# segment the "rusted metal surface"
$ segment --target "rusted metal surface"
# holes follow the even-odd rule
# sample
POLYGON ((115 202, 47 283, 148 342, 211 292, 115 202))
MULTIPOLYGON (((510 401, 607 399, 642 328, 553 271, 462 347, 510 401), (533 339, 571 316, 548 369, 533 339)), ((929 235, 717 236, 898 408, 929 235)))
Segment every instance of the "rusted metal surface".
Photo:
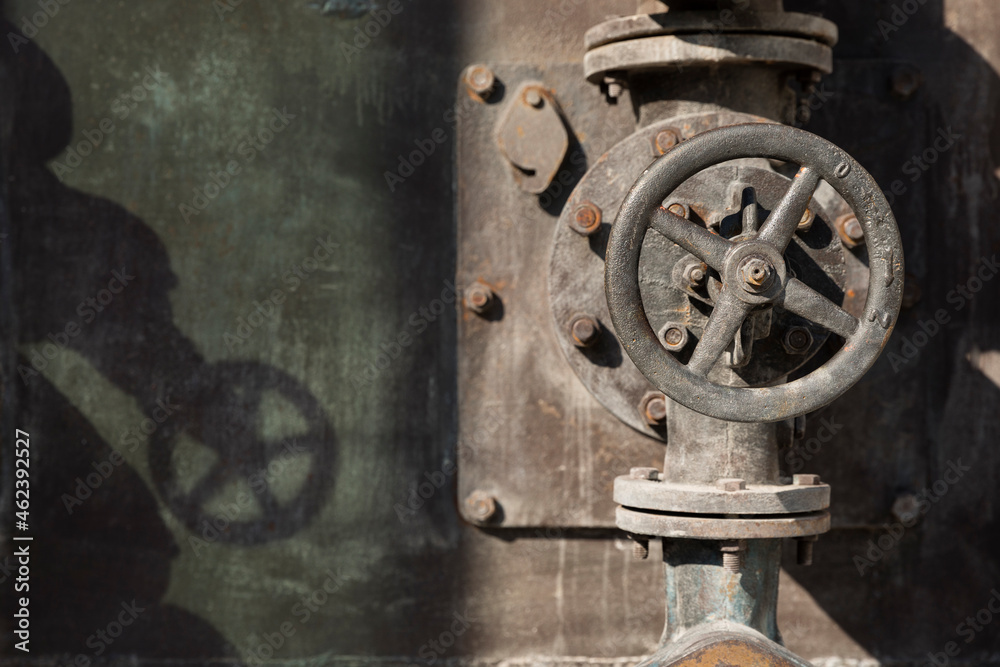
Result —
MULTIPOLYGON (((691 339, 700 334, 706 320, 701 304, 711 305, 710 289, 717 278, 706 278, 706 265, 659 236, 651 233, 642 247, 642 296, 648 305, 652 325, 662 334, 674 327, 680 334, 678 342, 669 346, 682 360, 690 356, 691 339), (688 297, 694 297, 700 304, 693 304, 688 297), (672 279, 665 284, 665 273, 672 279)), ((705 113, 669 119, 642 129, 599 160, 576 187, 561 216, 571 226, 573 209, 586 203, 617 211, 631 184, 625 174, 639 175, 654 155, 643 152, 643 145, 669 127, 685 140, 709 129, 753 118, 736 113, 705 113)), ((763 161, 736 168, 726 167, 699 175, 682 186, 667 203, 717 230, 724 225, 727 236, 738 232, 743 192, 733 181, 755 183, 759 202, 767 211, 776 205, 788 184, 785 178, 773 173, 763 161)), ((550 265, 549 299, 557 325, 584 310, 606 322, 610 320, 604 288, 604 251, 607 236, 596 236, 587 242, 557 226, 550 265)), ((607 354, 582 353, 562 336, 558 341, 574 371, 601 403, 633 428, 653 437, 662 437, 658 429, 650 428, 641 411, 634 408, 652 387, 628 359, 610 347, 607 354)), ((826 191, 819 193, 810 207, 824 222, 809 234, 796 235, 794 260, 797 273, 817 285, 833 279, 823 290, 832 297, 859 290, 867 278, 859 274, 848 284, 842 275, 843 253, 832 229, 832 220, 841 205, 826 191)), ((760 340, 747 366, 738 371, 748 382, 767 383, 789 374, 806 362, 807 354, 790 360, 779 341, 760 340)), ((791 314, 781 314, 772 322, 776 331, 802 326, 810 329, 815 339, 808 352, 818 351, 828 335, 824 329, 791 314)))
MULTIPOLYGON (((632 130, 633 116, 626 107, 609 105, 584 79, 579 65, 555 65, 544 69, 496 64, 492 69, 505 96, 464 108, 465 84, 460 81, 456 155, 458 247, 456 284, 468 285, 480 280, 492 286, 500 298, 487 317, 466 312, 458 320, 458 369, 459 403, 458 494, 463 499, 477 489, 493 495, 504 511, 499 528, 573 526, 614 528, 613 478, 639 464, 660 465, 663 445, 638 435, 617 420, 608 420, 605 409, 581 385, 563 359, 557 340, 565 342, 576 354, 627 362, 609 331, 610 318, 585 304, 554 319, 548 304, 548 271, 552 240, 558 228, 579 244, 599 243, 610 222, 604 218, 594 235, 585 238, 569 227, 580 201, 568 206, 565 201, 587 166, 632 130), (497 148, 494 132, 514 91, 527 82, 537 82, 562 100, 563 112, 575 138, 550 188, 538 196, 523 191, 497 148), (587 347, 577 348, 571 325, 580 315, 591 316, 599 326, 599 337, 587 347)), ((637 423, 641 390, 625 406, 637 423)), ((588 267, 578 267, 583 277, 588 267)))
MULTIPOLYGON (((531 226, 553 223, 562 206, 553 188, 539 217, 487 192, 510 174, 485 167, 482 182, 452 169, 447 144, 390 196, 383 175, 436 127, 457 139, 441 114, 452 107, 463 68, 474 61, 568 68, 582 57, 581 34, 607 17, 633 12, 635 0, 559 3, 518 0, 433 3, 394 19, 389 30, 349 63, 341 51, 371 19, 325 19, 304 3, 241 2, 219 22, 211 2, 136 3, 132 12, 98 0, 66 2, 36 38, 66 76, 72 108, 42 70, 4 79, 7 100, 33 89, 42 91, 28 118, 73 117, 76 134, 108 115, 108 98, 131 87, 130 72, 158 62, 177 82, 140 106, 68 181, 81 198, 50 220, 37 216, 39 201, 64 201, 56 184, 5 171, 17 231, 3 228, 3 293, 20 295, 22 275, 30 297, 5 299, 3 326, 35 342, 64 325, 76 303, 60 301, 85 274, 62 267, 87 255, 97 276, 111 255, 86 252, 100 238, 107 253, 142 239, 147 268, 168 286, 174 321, 213 362, 229 355, 217 342, 235 316, 236 287, 277 263, 298 261, 297 225, 337 233, 339 290, 299 290, 303 303, 255 335, 252 354, 297 375, 332 413, 343 456, 330 506, 295 537, 248 548, 227 543, 198 560, 185 547, 186 529, 159 503, 141 462, 120 468, 71 519, 57 499, 112 451, 117 427, 91 423, 95 401, 128 421, 128 403, 69 367, 56 381, 79 377, 89 388, 74 395, 62 384, 20 393, 18 375, 8 375, 4 416, 17 415, 47 455, 38 467, 40 498, 51 500, 50 531, 35 541, 49 557, 33 561, 32 621, 59 649, 3 657, 9 665, 68 662, 124 596, 140 592, 158 602, 105 654, 110 661, 141 665, 237 663, 252 640, 276 632, 292 607, 326 578, 320 570, 345 568, 351 579, 274 654, 283 663, 405 667, 467 611, 472 624, 434 664, 485 667, 625 667, 652 650, 662 629, 663 606, 647 593, 661 586, 656 539, 648 561, 635 561, 620 534, 539 528, 507 532, 470 526, 458 517, 454 476, 411 514, 406 503, 411 489, 455 461, 459 412, 470 419, 455 383, 458 355, 451 314, 442 316, 373 383, 358 390, 350 380, 405 324, 405 318, 437 297, 455 262, 453 186, 488 199, 498 235, 524 233, 539 247, 549 242, 531 226), (250 126, 242 111, 285 102, 300 115, 292 141, 275 142, 212 207, 213 225, 177 225, 176 192, 203 181, 230 148, 225 138, 250 126), (127 236, 107 232, 114 201, 144 221, 127 236), (65 240, 67 252, 35 240, 65 240)), ((991 664, 999 648, 996 619, 966 643, 955 627, 984 608, 1000 575, 996 523, 998 389, 988 364, 998 346, 995 277, 957 310, 947 297, 1000 248, 995 209, 1000 6, 990 0, 926 0, 914 14, 896 13, 913 3, 786 0, 788 9, 822 13, 842 28, 833 73, 798 102, 812 107, 808 128, 847 150, 891 193, 907 259, 907 282, 922 293, 902 315, 884 356, 849 393, 809 419, 804 437, 780 453, 781 475, 818 470, 835 488, 834 528, 816 548, 813 568, 796 565, 796 543, 785 543, 778 619, 785 644, 818 664, 924 664, 954 641, 961 652, 950 663, 991 664), (956 460, 973 469, 924 511, 888 552, 872 551, 896 521, 893 505, 905 493, 922 499, 956 460), (925 170, 912 163, 948 128, 960 137, 925 170), (910 359, 911 345, 942 307, 952 318, 910 359), (893 74, 902 66, 920 71, 920 86, 898 87, 893 74)), ((543 392, 529 388, 542 375, 520 360, 519 343, 490 330, 480 371, 491 381, 527 393, 526 406, 555 394, 559 416, 533 419, 509 439, 557 450, 544 455, 513 443, 510 452, 535 468, 521 489, 538 505, 554 490, 580 493, 573 476, 593 465, 615 469, 601 483, 608 513, 611 476, 629 470, 616 448, 637 449, 632 429, 603 425, 585 412, 617 424, 565 368, 543 392)), ((108 355, 120 370, 139 370, 183 341, 148 334, 121 328, 108 355), (134 354, 128 344, 142 336, 148 353, 134 354)), ((631 123, 634 92, 626 88, 614 108, 590 84, 588 96, 558 92, 572 118, 578 103, 631 123)), ((535 327, 518 330, 539 349, 537 362, 565 366, 542 308, 535 327)), ((5 2, 5 13, 16 25, 40 12, 37 1, 5 2)), ((482 276, 505 298, 512 281, 493 281, 485 263, 457 284, 460 290, 482 276)), ((487 392, 478 430, 492 437, 497 394, 487 392)), ((579 137, 591 162, 605 150, 599 127, 579 137)), ((493 265, 521 252, 543 266, 548 258, 498 241, 493 265)), ((844 256, 848 273, 867 270, 864 246, 844 256)), ((5 368, 15 368, 27 348, 5 345, 5 368)), ((723 95, 733 84, 721 76, 699 84, 723 95)), ((722 570, 718 545, 706 543, 703 558, 722 570)), ((662 468, 663 445, 650 445, 649 465, 662 468)), ((740 476, 738 451, 731 450, 725 475, 740 476)), ((693 94, 661 104, 671 109, 703 99, 693 94)), ((563 507, 586 504, 582 495, 555 499, 563 507)), ((751 544, 740 575, 755 571, 751 544)), ((494 140, 482 153, 503 164, 494 140)), ((13 136, 55 141, 56 133, 13 136)), ((460 310, 476 326, 493 322, 460 310)), ((514 422, 533 410, 510 410, 514 422)))

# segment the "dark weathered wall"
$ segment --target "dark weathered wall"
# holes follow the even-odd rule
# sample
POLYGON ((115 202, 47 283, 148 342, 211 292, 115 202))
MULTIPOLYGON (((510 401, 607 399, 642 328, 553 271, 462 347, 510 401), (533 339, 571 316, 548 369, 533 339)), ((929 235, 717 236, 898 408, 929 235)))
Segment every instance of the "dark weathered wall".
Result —
MULTIPOLYGON (((455 313, 434 314, 454 275, 453 124, 449 119, 459 73, 468 62, 578 63, 585 27, 635 8, 632 0, 552 3, 523 0, 411 2, 359 50, 344 49, 372 19, 323 14, 309 3, 66 0, 37 30, 33 46, 3 38, 3 120, 10 222, 2 237, 6 330, 5 375, 3 549, 9 554, 12 517, 8 439, 16 427, 32 434, 32 654, 20 655, 6 638, 1 654, 23 661, 94 657, 104 640, 88 640, 133 601, 144 610, 100 656, 248 660, 270 636, 276 658, 326 662, 352 655, 423 659, 641 655, 655 645, 663 620, 659 558, 633 563, 627 541, 605 533, 545 537, 472 529, 457 516, 451 471, 456 450, 455 313), (388 187, 384 174, 440 127, 448 137, 406 181, 388 187), (78 305, 106 290, 115 270, 135 277, 99 311, 78 305), (402 511, 417 484, 445 480, 416 512, 402 511), (228 511, 236 524, 220 537, 203 525, 228 511), (277 112, 273 133, 250 153, 245 136, 267 127, 277 112), (119 458, 124 460, 89 490, 86 477, 119 458), (405 332, 412 342, 397 351, 391 343, 405 332)), ((814 568, 787 567, 779 617, 788 646, 805 656, 918 661, 958 640, 962 659, 985 660, 999 649, 995 621, 966 644, 955 627, 986 604, 999 580, 995 515, 1000 368, 998 280, 958 306, 948 293, 998 251, 997 183, 1000 7, 986 0, 898 2, 918 9, 884 39, 877 21, 893 19, 893 2, 786 1, 787 8, 822 12, 842 26, 836 71, 809 127, 851 151, 887 189, 898 178, 906 189, 894 201, 920 301, 905 313, 887 351, 905 358, 922 322, 944 308, 952 319, 906 363, 886 355, 868 379, 822 414, 845 426, 808 463, 834 486, 835 531, 819 543, 814 568), (934 484, 957 461, 973 468, 861 576, 856 561, 883 532, 896 498, 934 484), (961 136, 915 179, 904 164, 948 129, 961 136), (904 61, 919 69, 923 85, 906 101, 894 96, 888 79, 904 61)), ((4 14, 16 27, 42 10, 35 1, 6 2, 4 14)), ((4 619, 12 595, 3 581, 4 619)))

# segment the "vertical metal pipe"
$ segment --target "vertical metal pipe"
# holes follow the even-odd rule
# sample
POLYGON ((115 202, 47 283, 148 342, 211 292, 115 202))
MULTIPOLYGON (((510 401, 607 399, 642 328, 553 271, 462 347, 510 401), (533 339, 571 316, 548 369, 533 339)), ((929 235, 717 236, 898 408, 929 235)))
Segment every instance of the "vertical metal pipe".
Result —
MULTIPOLYGON (((723 543, 718 541, 665 539, 663 549, 666 601, 666 625, 662 639, 664 645, 675 640, 688 630, 713 621, 727 620, 751 627, 772 640, 778 641, 776 611, 780 562, 780 540, 747 540, 740 544, 741 567, 736 573, 724 567, 723 543)), ((740 478, 751 484, 769 484, 778 482, 777 423, 744 424, 724 421, 704 416, 671 401, 668 411, 669 440, 665 456, 664 479, 673 482, 711 484, 721 478, 740 478)))

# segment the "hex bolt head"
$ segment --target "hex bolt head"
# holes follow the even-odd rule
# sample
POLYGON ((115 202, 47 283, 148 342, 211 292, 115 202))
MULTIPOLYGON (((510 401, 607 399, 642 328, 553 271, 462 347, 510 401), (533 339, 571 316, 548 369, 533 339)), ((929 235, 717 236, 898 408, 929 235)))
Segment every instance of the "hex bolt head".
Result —
POLYGON ((678 131, 672 128, 666 128, 658 132, 654 139, 654 145, 657 155, 662 155, 675 146, 681 141, 680 135, 678 131))
POLYGON ((814 545, 819 537, 815 535, 796 537, 796 559, 798 565, 807 566, 811 566, 813 563, 814 545))
POLYGON ((648 425, 655 427, 664 425, 666 423, 667 409, 666 396, 659 392, 647 392, 643 397, 639 405, 639 412, 642 416, 648 425))
POLYGON ((793 477, 793 484, 799 486, 815 486, 821 484, 820 476, 815 474, 795 474, 793 477))
POLYGON ((786 351, 790 354, 803 354, 809 350, 812 346, 814 341, 812 334, 807 328, 796 326, 788 329, 783 339, 783 345, 786 351))
POLYGON ((687 344, 689 337, 688 330, 684 325, 675 323, 667 323, 660 329, 659 338, 667 350, 674 352, 682 350, 687 344))
POLYGON ((582 236, 590 236, 597 232, 600 228, 602 219, 602 210, 590 201, 584 201, 575 210, 573 216, 570 218, 569 223, 571 229, 582 236))
POLYGON ((569 331, 571 339, 574 345, 579 348, 585 348, 593 346, 599 339, 601 335, 601 327, 597 320, 591 316, 587 315, 578 315, 571 320, 569 327, 569 331))
POLYGON ((660 471, 655 468, 649 467, 634 467, 630 469, 629 477, 633 479, 638 479, 656 481, 660 481, 660 471))
POLYGON ((544 104, 544 99, 539 90, 535 88, 529 88, 525 94, 525 101, 531 106, 535 108, 541 108, 544 104))
POLYGON ((836 227, 841 240, 849 247, 853 248, 865 242, 865 238, 863 229, 855 214, 846 214, 837 219, 836 227))
POLYGON ((681 264, 681 272, 679 276, 674 272, 674 280, 679 280, 681 289, 691 290, 703 286, 707 277, 708 266, 704 263, 696 260, 681 264))
POLYGON ((482 315, 486 313, 491 309, 496 299, 494 292, 489 286, 480 281, 476 281, 466 289, 465 303, 467 308, 474 313, 482 315))
POLYGON ((484 99, 488 97, 494 91, 496 84, 495 74, 487 66, 478 64, 470 66, 466 71, 464 78, 467 87, 472 92, 484 99))
POLYGON ((475 490, 465 499, 465 503, 468 514, 472 519, 480 523, 484 523, 488 522, 496 516, 497 510, 497 502, 495 497, 480 490, 475 490))
POLYGON ((641 538, 633 538, 633 558, 637 560, 646 560, 649 555, 649 541, 641 538))
POLYGON ((727 492, 735 492, 747 489, 745 480, 738 478, 724 478, 716 481, 716 487, 720 490, 727 492))
POLYGON ((773 266, 767 260, 757 257, 749 257, 740 264, 738 271, 739 278, 744 288, 748 291, 756 293, 763 292, 770 288, 773 283, 776 273, 773 266))

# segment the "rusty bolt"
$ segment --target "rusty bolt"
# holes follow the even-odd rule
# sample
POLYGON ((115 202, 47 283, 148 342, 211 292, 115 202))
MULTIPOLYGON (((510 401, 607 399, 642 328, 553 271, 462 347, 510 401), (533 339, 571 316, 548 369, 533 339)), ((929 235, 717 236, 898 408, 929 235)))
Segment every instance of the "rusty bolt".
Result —
POLYGON ((660 472, 656 468, 650 467, 634 467, 630 469, 629 474, 630 478, 635 479, 641 479, 646 480, 659 481, 660 477, 660 472))
POLYGON ((525 101, 531 106, 538 109, 544 105, 544 99, 537 88, 529 88, 525 94, 525 101))
POLYGON ((815 213, 808 208, 803 214, 797 226, 797 230, 805 232, 810 230, 815 220, 815 213))
POLYGON ((485 523, 494 518, 497 512, 497 503, 495 497, 479 490, 475 490, 466 498, 465 503, 469 516, 474 520, 481 523, 485 523))
POLYGON ((809 566, 813 564, 814 543, 818 540, 818 536, 815 535, 796 537, 797 565, 809 566))
POLYGON ((668 212, 683 218, 688 219, 690 215, 690 209, 687 205, 680 203, 673 203, 667 208, 668 212))
POLYGON ((659 392, 647 392, 639 403, 639 411, 649 426, 662 426, 666 421, 667 406, 665 395, 659 392))
POLYGON ((740 572, 742 567, 743 555, 743 544, 738 540, 728 540, 723 542, 721 548, 723 560, 723 567, 727 572, 736 573, 740 572))
POLYGON ((688 341, 688 332, 686 327, 680 324, 668 323, 660 329, 660 339, 667 350, 675 352, 683 349, 686 345, 688 341))
POLYGON ((815 486, 821 484, 820 476, 815 474, 795 474, 793 477, 793 484, 800 486, 815 486))
POLYGON ((892 513, 895 518, 906 527, 914 525, 920 514, 920 504, 918 499, 915 495, 907 493, 896 498, 892 507, 892 513))
POLYGON ((585 201, 576 208, 569 222, 571 229, 575 232, 583 236, 589 236, 598 231, 601 225, 602 215, 601 209, 591 202, 585 201))
POLYGON ((891 88, 893 95, 902 100, 908 100, 914 95, 921 85, 921 74, 915 67, 908 65, 901 65, 894 70, 891 76, 891 88))
POLYGON ((739 478, 724 478, 716 481, 716 487, 721 490, 727 492, 734 492, 747 489, 746 484, 744 480, 739 478))
POLYGON ((649 540, 638 538, 633 538, 633 558, 637 560, 647 560, 649 553, 649 540))
POLYGON ((849 247, 855 247, 864 242, 864 234, 862 226, 854 214, 846 214, 838 218, 836 225, 841 240, 849 247))
POLYGON ((472 65, 466 71, 465 78, 465 82, 468 88, 474 93, 484 99, 488 97, 494 90, 496 83, 495 75, 489 68, 484 65, 472 65))
POLYGON ((667 128, 658 132, 655 137, 654 144, 657 154, 662 155, 675 146, 680 142, 680 136, 678 132, 671 128, 667 128))
POLYGON ((788 329, 784 337, 783 342, 786 351, 790 354, 803 354, 809 350, 813 344, 813 337, 811 333, 807 328, 796 326, 788 329))
POLYGON ((594 345, 600 337, 601 331, 601 327, 594 317, 587 315, 579 315, 571 320, 569 329, 571 338, 574 345, 579 348, 585 348, 594 345))
POLYGON ((749 257, 740 264, 738 271, 739 277, 745 288, 755 292, 759 292, 766 291, 773 283, 775 275, 774 267, 770 263, 764 259, 756 257, 749 257))
POLYGON ((690 287, 697 287, 703 284, 706 277, 707 265, 703 263, 692 263, 684 269, 684 277, 690 287))
POLYGON ((491 288, 481 281, 477 281, 467 288, 465 301, 467 308, 473 312, 481 315, 487 313, 490 309, 495 301, 495 295, 491 288))

